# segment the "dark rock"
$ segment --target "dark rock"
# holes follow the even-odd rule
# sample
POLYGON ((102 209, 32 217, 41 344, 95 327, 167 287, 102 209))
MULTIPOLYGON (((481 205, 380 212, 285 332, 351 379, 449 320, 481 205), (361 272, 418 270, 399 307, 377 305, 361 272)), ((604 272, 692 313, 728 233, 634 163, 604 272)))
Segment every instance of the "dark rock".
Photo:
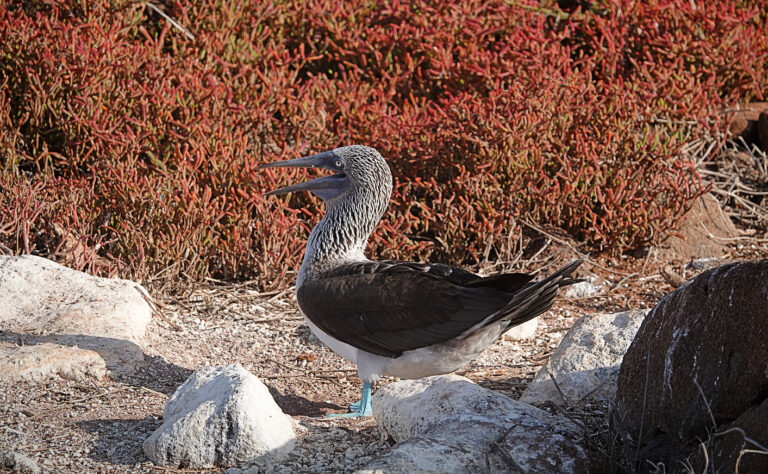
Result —
POLYGON ((762 112, 768 112, 768 102, 755 102, 751 103, 738 105, 736 109, 729 109, 724 112, 733 114, 729 127, 729 130, 734 137, 740 137, 750 144, 759 144, 758 130, 759 122, 759 117, 762 112))
POLYGON ((733 422, 719 430, 717 434, 712 436, 711 441, 707 447, 709 451, 706 457, 698 453, 697 460, 698 468, 695 472, 704 472, 711 468, 706 464, 708 459, 714 460, 716 466, 720 472, 762 473, 768 472, 768 452, 763 441, 768 439, 768 399, 758 405, 749 409, 733 422), (757 440, 763 440, 762 444, 757 440))
MULTIPOLYGON (((734 466, 742 447, 751 444, 735 436, 742 430, 747 437, 763 446, 768 445, 766 402, 768 396, 768 259, 754 262, 725 265, 703 273, 684 286, 665 296, 645 319, 627 353, 620 368, 617 393, 611 412, 611 429, 616 438, 622 441, 624 458, 633 470, 649 470, 652 463, 664 463, 667 473, 682 470, 683 462, 703 463, 702 440, 707 450, 707 462, 719 472, 734 472, 724 466, 734 466)), ((742 456, 741 463, 749 462, 759 470, 742 472, 768 472, 768 456, 755 454, 748 457, 742 456)))
POLYGON ((759 141, 760 147, 764 152, 768 153, 768 110, 767 110, 760 113, 757 124, 757 133, 759 141))

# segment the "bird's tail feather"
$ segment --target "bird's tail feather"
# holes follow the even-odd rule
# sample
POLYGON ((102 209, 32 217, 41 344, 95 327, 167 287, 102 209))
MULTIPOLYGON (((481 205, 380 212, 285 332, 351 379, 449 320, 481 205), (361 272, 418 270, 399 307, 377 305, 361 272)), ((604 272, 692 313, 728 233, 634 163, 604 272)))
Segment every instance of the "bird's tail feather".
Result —
POLYGON ((584 262, 581 258, 561 268, 541 281, 529 283, 515 293, 513 297, 505 307, 488 318, 475 325, 464 333, 465 337, 480 328, 485 327, 497 321, 506 322, 504 331, 510 328, 524 323, 549 309, 552 305, 560 287, 576 283, 583 280, 568 278, 570 274, 574 271, 584 262))
POLYGON ((568 278, 570 274, 582 264, 584 260, 578 259, 561 268, 541 281, 531 283, 516 295, 496 319, 507 321, 507 328, 522 324, 546 311, 551 307, 560 288, 583 280, 568 278))
POLYGON ((506 320, 508 328, 524 323, 549 309, 552 305, 560 287, 580 282, 584 280, 568 278, 570 274, 574 271, 583 263, 583 259, 578 259, 563 267, 541 281, 532 283, 514 297, 499 319, 506 320))

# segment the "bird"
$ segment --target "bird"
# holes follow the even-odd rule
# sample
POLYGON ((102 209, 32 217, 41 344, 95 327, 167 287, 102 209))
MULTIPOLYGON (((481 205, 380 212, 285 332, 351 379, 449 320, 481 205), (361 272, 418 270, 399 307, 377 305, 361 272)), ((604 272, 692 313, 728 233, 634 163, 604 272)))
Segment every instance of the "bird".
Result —
POLYGON ((263 164, 260 169, 283 167, 324 169, 332 174, 269 191, 265 197, 307 191, 324 201, 325 214, 309 235, 296 283, 296 298, 305 322, 315 336, 337 354, 356 364, 363 385, 360 402, 350 404, 350 412, 328 416, 358 417, 372 415, 371 388, 382 375, 411 379, 450 373, 471 362, 511 327, 524 323, 549 309, 560 287, 578 282, 569 276, 583 262, 579 258, 540 281, 533 281, 533 274, 507 273, 485 276, 444 264, 389 260, 373 261, 364 256, 368 239, 387 209, 393 187, 390 166, 376 149, 361 145, 350 145, 306 157, 263 164))

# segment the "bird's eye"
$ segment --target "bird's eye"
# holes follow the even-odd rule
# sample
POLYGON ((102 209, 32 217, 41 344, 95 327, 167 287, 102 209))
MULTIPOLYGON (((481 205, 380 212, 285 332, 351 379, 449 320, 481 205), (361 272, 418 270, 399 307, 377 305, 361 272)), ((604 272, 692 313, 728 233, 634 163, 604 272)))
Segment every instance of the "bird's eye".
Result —
POLYGON ((337 168, 341 168, 342 166, 342 162, 341 160, 337 160, 335 163, 335 165, 337 168))

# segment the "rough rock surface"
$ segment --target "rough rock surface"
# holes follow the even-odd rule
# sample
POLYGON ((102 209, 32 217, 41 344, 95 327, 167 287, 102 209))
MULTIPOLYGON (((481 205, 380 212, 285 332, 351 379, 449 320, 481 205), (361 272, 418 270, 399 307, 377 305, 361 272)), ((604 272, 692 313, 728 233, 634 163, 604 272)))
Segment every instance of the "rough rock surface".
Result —
POLYGON ((102 376, 105 372, 101 365, 118 372, 131 373, 143 359, 142 344, 145 330, 151 318, 151 310, 143 295, 147 292, 138 284, 125 280, 100 278, 70 269, 43 258, 27 255, 18 257, 0 256, 0 334, 0 377, 9 380, 28 378, 40 379, 55 375, 77 378, 87 376, 102 376))
POLYGON ((631 310, 625 312, 610 314, 594 314, 584 316, 577 321, 566 334, 546 365, 541 368, 532 382, 521 396, 520 401, 536 405, 541 405, 548 401, 561 405, 570 405, 593 400, 611 400, 615 394, 619 367, 624 356, 648 310, 631 310), (566 399, 565 401, 556 388, 559 387, 566 399), (553 381, 552 376, 557 382, 557 387, 553 381))
POLYGON ((52 375, 56 375, 65 379, 82 381, 90 377, 99 379, 107 374, 107 367, 102 357, 97 352, 77 347, 69 347, 51 343, 44 343, 28 346, 19 346, 9 343, 0 343, 0 372, 2 378, 8 381, 30 380, 41 381, 52 375))
POLYGON ((706 257, 704 258, 695 259, 686 264, 686 268, 691 269, 697 271, 702 271, 710 269, 729 262, 724 261, 724 260, 712 257, 706 257))
POLYGON ((261 381, 238 364, 205 368, 196 372, 180 386, 167 403, 164 413, 164 423, 143 443, 143 451, 155 464, 185 467, 231 466, 245 463, 279 461, 293 449, 295 440, 291 419, 283 413, 274 401, 267 388, 261 381))
POLYGON ((715 197, 710 194, 705 194, 695 201, 690 211, 686 214, 681 223, 676 235, 671 236, 661 247, 660 253, 663 258, 685 260, 706 257, 720 257, 728 252, 728 240, 739 236, 738 231, 730 219, 724 213, 715 197))
MULTIPOLYGON (((768 446, 765 414, 768 391, 768 327, 766 320, 768 304, 768 259, 753 262, 725 265, 703 273, 675 291, 665 296, 646 318, 624 359, 619 373, 618 390, 611 413, 611 426, 616 436, 623 441, 625 459, 637 459, 640 467, 649 465, 643 460, 665 463, 668 472, 682 462, 680 455, 702 456, 700 441, 710 439, 709 433, 715 433, 707 447, 716 446, 719 451, 708 453, 708 460, 719 472, 734 472, 738 445, 725 443, 724 432, 729 428, 740 428, 749 438, 768 446), (759 421, 753 417, 758 412, 764 415, 759 421)), ((768 472, 768 455, 753 455, 749 461, 760 467, 756 472, 768 472)))
POLYGON ((373 409, 377 424, 399 442, 391 450, 368 465, 361 472, 476 472, 521 470, 525 472, 589 472, 589 460, 585 451, 576 441, 582 434, 573 423, 553 416, 532 406, 516 401, 496 392, 485 389, 460 376, 447 375, 393 383, 379 389, 374 396, 373 409))

